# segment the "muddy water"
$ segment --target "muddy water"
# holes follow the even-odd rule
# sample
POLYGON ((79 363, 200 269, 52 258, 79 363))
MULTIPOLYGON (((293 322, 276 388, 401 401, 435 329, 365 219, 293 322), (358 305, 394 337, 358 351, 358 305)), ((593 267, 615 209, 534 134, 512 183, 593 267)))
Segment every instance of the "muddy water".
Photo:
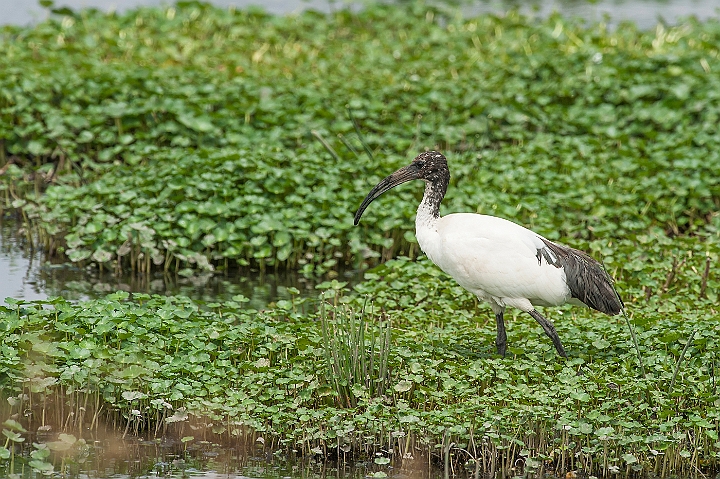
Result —
MULTIPOLYGON (((150 440, 132 437, 123 438, 119 435, 97 439, 90 438, 77 442, 66 451, 56 451, 43 461, 53 465, 51 476, 67 479, 109 478, 116 479, 174 478, 239 479, 324 479, 328 478, 361 479, 381 471, 390 479, 441 479, 441 471, 435 467, 429 468, 424 460, 417 460, 397 468, 390 466, 379 466, 370 461, 355 461, 349 458, 325 460, 322 456, 304 457, 296 454, 274 453, 259 443, 251 447, 235 447, 204 440, 172 439, 150 440)), ((8 464, 0 464, 0 476, 16 479, 44 477, 40 474, 32 473, 28 464, 31 452, 38 449, 35 445, 23 444, 23 457, 17 457, 12 469, 8 464)), ((44 442, 44 437, 35 436, 33 441, 36 445, 44 442)))
MULTIPOLYGON (((0 389, 0 445, 0 479, 39 479, 43 477, 70 479, 106 478, 110 479, 157 478, 296 479, 382 479, 442 479, 442 470, 425 456, 395 458, 389 465, 373 458, 391 455, 386 449, 375 456, 368 452, 358 451, 362 459, 329 444, 325 450, 300 451, 278 444, 277 440, 262 433, 235 429, 230 434, 224 421, 213 421, 186 414, 183 420, 153 424, 143 421, 141 426, 120 414, 109 411, 93 392, 88 395, 73 393, 66 389, 52 391, 13 393, 0 389)), ((458 477, 468 479, 464 473, 458 477)))

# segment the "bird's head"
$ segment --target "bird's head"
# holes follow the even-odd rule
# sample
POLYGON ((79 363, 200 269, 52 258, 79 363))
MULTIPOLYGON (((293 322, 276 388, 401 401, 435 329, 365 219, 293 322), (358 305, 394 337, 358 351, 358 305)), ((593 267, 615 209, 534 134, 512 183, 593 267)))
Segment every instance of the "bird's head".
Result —
POLYGON ((401 184, 412 180, 421 179, 428 183, 439 184, 445 188, 449 179, 449 170, 445 156, 436 151, 428 151, 420 154, 408 165, 399 169, 378 183, 368 194, 357 211, 354 218, 354 224, 357 225, 362 215, 371 202, 387 191, 401 184))

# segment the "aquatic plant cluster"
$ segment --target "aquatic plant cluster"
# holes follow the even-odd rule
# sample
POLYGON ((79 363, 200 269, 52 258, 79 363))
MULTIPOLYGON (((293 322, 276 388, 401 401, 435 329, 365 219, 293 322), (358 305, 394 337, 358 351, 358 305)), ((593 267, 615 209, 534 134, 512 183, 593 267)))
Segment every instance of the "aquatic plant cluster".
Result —
POLYGON ((415 262, 403 257, 378 266, 351 295, 343 282, 325 282, 322 306, 305 313, 308 299, 281 300, 272 311, 253 311, 243 306, 247 299, 239 295, 229 302, 202 304, 181 298, 121 293, 78 304, 59 299, 43 302, 14 301, 0 309, 2 348, 0 368, 4 391, 13 391, 14 411, 28 411, 43 405, 43 422, 58 415, 70 433, 81 434, 109 419, 125 432, 162 432, 185 425, 184 436, 208 435, 246 443, 261 438, 272 451, 296 450, 304 454, 334 457, 372 455, 379 451, 398 468, 404 461, 447 454, 453 466, 486 473, 536 473, 582 469, 594 475, 636 472, 689 475, 717 467, 720 456, 717 371, 720 318, 711 301, 696 299, 691 282, 681 278, 675 285, 679 293, 661 301, 630 298, 637 350, 623 318, 601 318, 589 310, 562 308, 553 317, 571 358, 560 361, 533 320, 519 313, 509 321, 510 357, 501 360, 494 352, 493 320, 488 308, 481 313, 468 295, 426 260, 415 262))
POLYGON ((145 271, 223 268, 238 264, 277 265, 321 274, 341 262, 416 252, 411 221, 418 192, 407 189, 394 193, 391 208, 374 208, 361 230, 351 227, 351 215, 368 186, 426 148, 438 148, 448 154, 453 179, 444 210, 490 212, 532 226, 547 237, 626 239, 658 227, 674 235, 704 229, 719 206, 717 116, 716 93, 720 84, 716 23, 688 23, 644 32, 627 23, 611 31, 603 24, 585 26, 557 16, 535 22, 514 13, 467 18, 428 5, 373 6, 356 13, 343 10, 327 16, 311 12, 285 17, 192 4, 164 9, 144 8, 110 16, 92 10, 55 18, 31 28, 5 28, 0 39, 0 162, 8 168, 1 177, 7 206, 19 207, 50 249, 64 251, 72 261, 145 271), (52 185, 41 195, 45 179, 52 185))
POLYGON ((241 266, 298 268, 308 275, 329 272, 341 264, 376 265, 351 292, 341 281, 322 282, 323 300, 280 300, 263 312, 250 309, 241 295, 225 302, 203 303, 181 298, 119 293, 85 303, 11 301, 0 309, 0 386, 14 418, 42 427, 54 417, 64 433, 21 459, 13 446, 29 437, 26 425, 11 419, 2 426, 6 442, 0 445, 0 473, 23 461, 36 471, 52 471, 51 455, 83 447, 82 434, 110 421, 126 432, 154 434, 174 429, 186 439, 202 424, 204 433, 323 457, 374 457, 378 477, 405 462, 425 458, 472 472, 503 476, 583 469, 593 475, 627 474, 694 475, 719 468, 720 397, 716 382, 719 331, 717 262, 720 254, 719 58, 720 23, 691 21, 641 32, 632 25, 583 25, 558 16, 535 21, 514 13, 465 18, 441 7, 420 4, 372 5, 358 12, 306 13, 286 17, 185 3, 173 7, 136 9, 122 15, 67 11, 31 28, 4 27, 0 32, 0 183, 5 208, 16 208, 49 251, 63 252, 72 261, 111 269, 186 275, 241 266), (532 318, 508 313, 509 358, 495 356, 492 313, 419 255, 411 224, 420 188, 404 187, 379 200, 356 229, 351 216, 370 186, 425 148, 441 149, 448 158, 453 179, 441 212, 474 211, 510 218, 546 236, 593 253, 616 279, 630 317, 608 318, 580 308, 549 311, 571 359, 559 359, 532 318))

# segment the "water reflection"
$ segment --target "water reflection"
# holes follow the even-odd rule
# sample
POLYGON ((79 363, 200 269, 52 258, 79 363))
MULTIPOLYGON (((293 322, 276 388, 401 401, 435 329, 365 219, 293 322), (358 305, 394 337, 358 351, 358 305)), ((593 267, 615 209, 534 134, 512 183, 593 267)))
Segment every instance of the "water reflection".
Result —
POLYGON ((100 405, 98 392, 69 393, 70 389, 60 388, 54 391, 33 392, 28 390, 15 396, 8 396, 0 388, 0 427, 6 440, 0 443, 0 477, 18 479, 46 477, 80 478, 146 478, 169 477, 288 479, 360 479, 368 477, 398 479, 440 479, 440 469, 430 465, 426 456, 401 458, 382 448, 383 453, 373 454, 374 446, 350 451, 331 443, 308 451, 303 444, 281 444, 276 437, 247 429, 228 430, 226 420, 203 418, 185 414, 185 419, 177 422, 162 421, 155 426, 145 422, 144 430, 134 436, 125 416, 100 405), (374 460, 378 456, 393 457, 392 462, 374 460))
MULTIPOLYGON (((118 290, 151 294, 182 295, 206 302, 229 300, 233 295, 241 294, 251 299, 248 306, 255 309, 263 309, 270 303, 279 299, 292 299, 288 287, 297 288, 302 296, 314 296, 316 282, 293 271, 263 272, 249 269, 234 269, 227 273, 205 274, 189 277, 172 274, 155 273, 150 276, 135 274, 128 272, 119 277, 108 271, 100 272, 95 267, 79 268, 73 265, 61 263, 54 259, 47 261, 42 252, 32 249, 25 230, 15 221, 6 219, 0 225, 0 302, 7 297, 29 300, 60 296, 70 300, 83 300, 103 297, 107 294, 118 290)), ((353 271, 339 272, 339 280, 355 283, 360 279, 360 273, 353 271)))
MULTIPOLYGON (((55 453, 46 459, 47 463, 53 465, 53 476, 71 479, 105 478, 122 479, 176 478, 273 479, 362 479, 379 471, 384 472, 389 479, 440 479, 440 472, 434 468, 429 470, 426 461, 405 461, 402 467, 379 466, 370 461, 357 461, 332 458, 328 460, 322 456, 304 457, 291 453, 269 451, 259 443, 251 448, 228 446, 204 440, 192 440, 168 439, 148 440, 132 437, 122 438, 118 435, 99 439, 90 439, 62 453, 55 453)), ((0 463, 0 473, 19 479, 23 478, 42 477, 25 464, 35 446, 24 444, 11 473, 9 464, 0 463)), ((32 439, 36 446, 46 439, 37 435, 32 439)))
POLYGON ((20 298, 29 300, 44 299, 48 296, 38 285, 38 279, 34 273, 39 270, 42 260, 40 252, 31 250, 24 229, 18 227, 13 223, 3 220, 0 224, 0 300, 9 297, 20 298))

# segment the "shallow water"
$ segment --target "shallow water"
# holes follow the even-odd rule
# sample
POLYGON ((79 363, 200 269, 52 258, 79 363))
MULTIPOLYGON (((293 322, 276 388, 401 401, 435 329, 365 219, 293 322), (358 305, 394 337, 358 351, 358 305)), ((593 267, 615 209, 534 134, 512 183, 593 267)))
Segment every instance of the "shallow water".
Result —
MULTIPOLYGON (((62 395, 47 392, 7 396, 0 388, 0 430, 15 429, 11 422, 20 423, 26 430, 20 433, 21 441, 1 441, 0 445, 14 452, 11 462, 0 458, 0 478, 18 479, 48 477, 60 477, 68 479, 108 478, 119 479, 171 478, 282 479, 361 479, 380 472, 390 479, 441 479, 441 470, 422 457, 398 459, 388 464, 376 464, 373 456, 355 457, 328 444, 328 449, 301 452, 278 444, 270 437, 264 438, 262 433, 242 431, 235 435, 227 432, 223 421, 217 422, 186 415, 184 420, 165 425, 153 433, 154 426, 144 422, 145 430, 136 435, 121 414, 111 413, 106 408, 94 409, 94 394, 87 396, 70 393, 66 389, 62 395), (38 451, 48 448, 51 453, 38 457, 38 451), (33 468, 44 469, 46 474, 32 472, 33 468), (87 407, 77 408, 80 403, 87 407)), ((4 439, 13 436, 3 434, 4 439)))
MULTIPOLYGON (((259 443, 249 449, 237 441, 229 441, 190 426, 181 434, 164 434, 161 439, 134 437, 132 432, 123 438, 124 424, 107 424, 89 431, 72 425, 71 416, 62 420, 52 417, 58 402, 71 403, 60 398, 48 397, 48 408, 36 410, 25 408, 22 414, 12 408, 0 387, 0 424, 8 418, 16 419, 28 429, 25 442, 18 445, 15 466, 11 470, 8 462, 0 460, 0 478, 10 477, 17 479, 45 477, 28 466, 36 444, 57 441, 59 432, 73 434, 80 440, 66 452, 52 454, 47 461, 53 464, 55 477, 78 478, 120 478, 192 477, 207 478, 308 479, 333 477, 364 478, 368 470, 364 463, 338 464, 317 458, 285 457, 265 448, 259 443)), ((277 299, 292 299, 287 288, 296 287, 304 297, 316 296, 315 281, 293 273, 262 273, 252 270, 235 270, 230 273, 189 277, 158 274, 148 277, 130 274, 117 277, 92 267, 82 268, 50 260, 40 251, 31 249, 28 237, 15 218, 6 216, 0 223, 0 305, 6 297, 29 300, 60 296, 69 299, 78 300, 102 297, 109 292, 120 290, 145 293, 181 295, 208 302, 229 299, 238 293, 250 298, 249 307, 261 310, 277 299)), ((359 280, 360 274, 352 271, 337 278, 351 283, 359 280)), ((427 474, 413 473, 418 478, 427 474)))
MULTIPOLYGON (((262 272, 250 269, 233 269, 227 273, 205 274, 188 277, 171 274, 156 273, 149 276, 127 272, 119 277, 107 271, 101 272, 94 267, 81 268, 47 259, 41 251, 31 249, 24 229, 13 219, 6 218, 0 225, 0 305, 6 297, 29 300, 60 296, 72 300, 82 300, 102 297, 111 292, 123 291, 153 294, 182 295, 201 301, 217 301, 228 300, 239 293, 250 299, 248 306, 255 309, 262 309, 278 299, 292 299, 287 289, 291 287, 297 288, 302 296, 309 297, 316 296, 315 281, 294 272, 262 272)), ((360 273, 352 271, 339 274, 338 280, 353 282, 359 281, 360 273)))
MULTIPOLYGON (((204 440, 190 440, 184 444, 181 439, 146 440, 129 436, 125 438, 118 434, 101 438, 90 438, 61 453, 55 452, 47 460, 53 467, 54 476, 70 479, 106 478, 121 479, 177 478, 236 479, 316 479, 332 477, 336 478, 361 479, 381 469, 391 479, 440 479, 440 472, 435 468, 429 469, 424 461, 417 461, 398 470, 389 465, 380 467, 369 461, 337 460, 324 460, 322 456, 304 457, 293 454, 289 456, 268 450, 260 443, 250 448, 220 444, 204 440)), ((31 472, 25 463, 35 446, 23 445, 24 458, 17 458, 13 470, 0 468, 0 476, 19 478, 43 477, 31 472)), ((46 437, 34 436, 35 444, 54 439, 54 434, 46 437)))

